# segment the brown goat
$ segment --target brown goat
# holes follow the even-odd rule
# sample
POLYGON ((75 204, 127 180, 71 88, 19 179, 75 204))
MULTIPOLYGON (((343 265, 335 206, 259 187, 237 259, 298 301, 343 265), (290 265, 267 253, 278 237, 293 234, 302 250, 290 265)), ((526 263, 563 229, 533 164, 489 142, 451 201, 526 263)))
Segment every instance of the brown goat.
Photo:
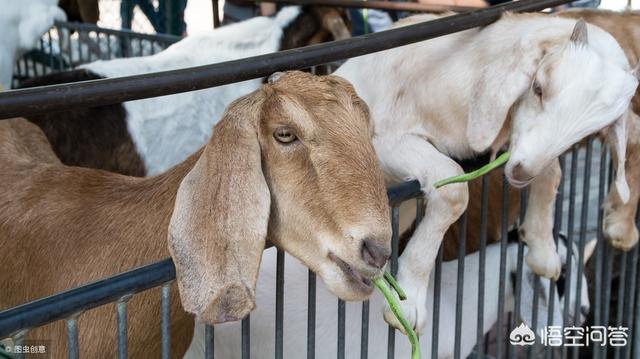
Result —
MULTIPOLYGON (((233 102, 213 131, 213 136, 206 146, 181 164, 159 176, 144 178, 129 177, 99 170, 65 166, 55 156, 42 131, 25 119, 0 120, 0 246, 8 253, 0 278, 0 309, 4 309, 171 256, 175 264, 182 308, 175 290, 172 299, 172 357, 183 356, 192 335, 193 315, 201 322, 212 323, 241 319, 255 306, 255 284, 266 239, 297 257, 321 277, 333 293, 345 300, 363 300, 373 292, 371 278, 380 274, 389 254, 391 231, 384 183, 372 145, 368 109, 346 80, 333 76, 317 77, 299 72, 273 75, 269 84, 233 102)), ((160 356, 160 297, 157 288, 134 296, 129 303, 129 353, 134 359, 160 356)), ((89 358, 112 357, 116 341, 116 321, 112 305, 91 310, 79 317, 80 353, 89 358)), ((31 331, 27 339, 47 341, 48 352, 55 358, 67 356, 64 323, 58 322, 31 331)))

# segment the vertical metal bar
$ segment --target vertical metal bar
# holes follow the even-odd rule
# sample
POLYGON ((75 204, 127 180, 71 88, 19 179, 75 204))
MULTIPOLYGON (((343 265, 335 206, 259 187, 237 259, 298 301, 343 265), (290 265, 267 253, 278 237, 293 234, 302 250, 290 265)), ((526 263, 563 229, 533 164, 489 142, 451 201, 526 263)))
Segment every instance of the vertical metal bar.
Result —
MULTIPOLYGON (((391 274, 395 276, 397 272, 398 267, 399 241, 399 207, 395 205, 392 209, 392 252, 390 260, 390 268, 391 274)), ((392 326, 389 326, 388 329, 387 359, 393 359, 395 356, 395 330, 392 326)))
POLYGON ((480 242, 479 263, 478 274, 479 278, 478 287, 477 317, 476 336, 476 352, 479 358, 484 357, 484 302, 486 259, 487 230, 488 212, 488 197, 489 189, 488 176, 483 176, 482 179, 481 215, 480 234, 480 242))
POLYGON ((79 358, 78 330, 77 317, 75 316, 67 319, 67 328, 68 350, 68 359, 75 359, 79 358))
POLYGON ((362 314, 361 336, 360 351, 360 355, 361 359, 368 359, 368 345, 369 323, 369 318, 370 304, 368 300, 362 303, 362 314))
POLYGON ((443 248, 441 244, 436 259, 434 278, 433 310, 432 337, 432 344, 431 359, 438 359, 439 324, 440 312, 441 283, 443 254, 443 248))
POLYGON ((337 359, 345 359, 345 313, 346 307, 344 301, 339 299, 338 302, 338 317, 337 340, 337 359))
POLYGON ((214 327, 211 325, 205 325, 205 358, 208 359, 214 359, 214 327))
MULTIPOLYGON (((571 154, 570 185, 568 227, 568 232, 566 244, 567 248, 567 252, 565 266, 565 288, 569 289, 572 288, 572 255, 574 235, 575 205, 576 197, 577 175, 578 151, 578 146, 574 144, 571 154)), ((571 298, 571 290, 565 290, 564 293, 563 323, 565 326, 569 326, 573 325, 569 321, 571 298)), ((562 357, 566 359, 567 351, 567 347, 563 345, 562 357)))
POLYGON ((127 303, 131 296, 132 295, 127 295, 120 298, 117 302, 117 313, 118 335, 118 359, 126 359, 128 356, 128 343, 127 334, 128 330, 127 321, 127 303))
MULTIPOLYGON (((633 249, 631 257, 631 264, 630 262, 631 273, 628 278, 628 292, 625 296, 625 304, 623 318, 625 318, 623 325, 629 329, 629 338, 633 338, 634 331, 639 329, 633 327, 633 320, 634 316, 633 306, 637 295, 636 290, 638 263, 638 255, 639 247, 637 244, 633 249)), ((624 353, 623 357, 626 359, 630 359, 632 345, 640 345, 640 343, 636 342, 624 347, 624 353)), ((639 312, 634 314, 638 316, 639 312)))
POLYGON ((465 211, 460 218, 458 245, 458 267, 457 278, 456 301, 455 333, 454 344, 454 358, 459 359, 461 356, 460 350, 461 342, 462 316, 464 288, 464 270, 466 246, 467 216, 467 212, 465 211))
MULTIPOLYGON (((594 325, 602 325, 601 317, 602 307, 602 279, 604 255, 604 243, 602 227, 603 219, 603 205, 606 182, 607 145, 602 141, 600 144, 599 174, 598 187, 598 204, 597 227, 597 243, 595 255, 595 282, 593 310, 594 310, 594 325)), ((593 349, 593 354, 594 358, 598 358, 600 353, 599 349, 595 347, 593 349)))
POLYGON ((213 27, 214 29, 220 27, 220 23, 219 4, 218 6, 219 1, 217 0, 212 0, 213 23, 213 27))
MULTIPOLYGON (((516 276, 517 280, 515 284, 514 293, 514 307, 513 314, 510 318, 510 328, 514 328, 517 327, 516 321, 522 317, 520 315, 522 303, 522 293, 523 271, 524 262, 523 258, 524 254, 524 243, 519 240, 518 243, 517 259, 516 264, 516 276)), ((528 194, 528 189, 524 188, 520 193, 519 224, 520 226, 524 222, 525 212, 527 206, 528 194)), ((515 358, 517 347, 513 346, 507 346, 508 356, 511 358, 515 358)))
POLYGON ((509 185, 505 176, 503 176, 503 189, 502 198, 503 204, 501 216, 501 235, 499 275, 498 309, 496 346, 496 358, 504 358, 503 350, 504 336, 504 313, 505 309, 504 298, 505 294, 507 246, 508 236, 508 224, 509 189, 509 185))
MULTIPOLYGON (((560 231, 562 225, 564 197, 565 170, 566 166, 565 155, 560 155, 559 161, 562 174, 556 197, 554 212, 554 223, 553 232, 554 242, 557 248, 560 231)), ((552 325, 554 318, 554 299, 556 292, 556 284, 553 280, 549 280, 549 291, 548 289, 549 297, 547 319, 547 325, 552 325)), ((545 346, 545 358, 553 358, 553 352, 550 346, 545 346)))
MULTIPOLYGON (((602 315, 603 325, 608 326, 610 317, 610 306, 612 274, 612 265, 615 258, 616 250, 606 243, 605 248, 605 256, 606 260, 603 267, 604 275, 604 284, 603 311, 602 315)), ((607 164, 607 187, 610 188, 613 176, 613 168, 612 159, 610 159, 607 164)), ((608 358, 607 354, 608 348, 607 346, 602 346, 602 358, 608 358)))
POLYGON ((280 359, 283 357, 283 321, 284 299, 284 285, 285 255, 284 251, 277 249, 276 278, 276 317, 275 358, 280 359))
MULTIPOLYGON (((531 328, 534 333, 538 333, 538 329, 542 329, 537 327, 538 320, 538 316, 543 314, 538 312, 539 296, 538 291, 540 290, 541 280, 534 280, 533 294, 532 305, 533 310, 532 311, 531 328)), ((528 345, 527 348, 527 358, 532 358, 533 352, 533 345, 528 345)))
POLYGON ((169 359, 171 355, 171 323, 170 319, 171 299, 170 294, 171 286, 172 282, 163 284, 162 289, 162 320, 161 324, 162 342, 162 359, 169 359))
MULTIPOLYGON (((624 295, 626 283, 628 252, 622 252, 622 257, 621 264, 619 269, 618 292, 616 306, 616 318, 615 324, 620 327, 623 323, 623 308, 625 299, 624 295)), ((620 357, 621 352, 619 347, 614 347, 614 358, 617 359, 620 357)))
POLYGON ((250 315, 249 315, 241 321, 241 353, 242 359, 250 359, 250 315))
MULTIPOLYGON (((634 330, 632 320, 634 314, 633 311, 633 304, 635 301, 636 280, 638 259, 638 246, 636 245, 629 253, 627 267, 628 271, 627 276, 627 280, 625 284, 624 295, 624 302, 622 318, 623 318, 621 326, 629 328, 629 338, 632 338, 633 330, 634 330)), ((634 344, 630 344, 620 349, 622 358, 630 358, 630 347, 634 344)))
POLYGON ((308 312, 307 327, 307 359, 315 359, 315 332, 316 310, 316 276, 313 271, 309 270, 308 273, 308 304, 307 308, 308 312))
MULTIPOLYGON (((584 271, 584 251, 586 239, 586 233, 589 209, 591 168, 592 160, 593 140, 589 140, 586 147, 584 170, 583 188, 581 214, 580 225, 580 230, 578 246, 578 270, 576 278, 576 298, 574 312, 574 318, 578 318, 581 312, 581 304, 582 278, 584 271)), ((578 354, 578 350, 573 350, 573 357, 577 359, 578 354)), ((581 323, 573 323, 575 326, 581 323)))
MULTIPOLYGON (((630 332, 630 338, 632 338, 633 348, 632 358, 640 358, 640 294, 636 293, 635 304, 635 315, 633 321, 634 321, 632 334, 630 332)), ((636 289, 640 288, 640 274, 636 278, 636 289)))

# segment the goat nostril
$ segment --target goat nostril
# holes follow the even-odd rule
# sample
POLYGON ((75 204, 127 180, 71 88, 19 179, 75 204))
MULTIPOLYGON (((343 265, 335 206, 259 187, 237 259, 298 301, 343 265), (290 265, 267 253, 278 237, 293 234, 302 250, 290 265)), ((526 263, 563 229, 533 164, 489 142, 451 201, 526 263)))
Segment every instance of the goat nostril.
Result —
POLYGON ((370 239, 365 239, 362 246, 361 251, 361 256, 365 263, 374 267, 378 268, 382 268, 386 263, 390 255, 389 251, 383 248, 376 244, 370 239))

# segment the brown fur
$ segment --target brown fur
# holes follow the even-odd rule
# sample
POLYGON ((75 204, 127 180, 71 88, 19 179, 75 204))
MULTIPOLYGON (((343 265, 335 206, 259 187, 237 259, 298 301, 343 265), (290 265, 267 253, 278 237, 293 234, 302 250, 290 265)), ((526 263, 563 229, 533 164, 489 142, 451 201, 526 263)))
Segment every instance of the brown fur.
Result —
POLYGON ((345 9, 340 8, 317 6, 306 6, 298 17, 288 26, 284 29, 284 33, 281 42, 281 50, 289 49, 335 40, 341 40, 350 37, 351 31, 351 24, 345 9))
MULTIPOLYGON (((86 108, 79 108, 66 111, 31 116, 27 119, 39 126, 47 137, 54 151, 64 164, 69 165, 101 169, 131 176, 144 176, 146 172, 144 164, 128 131, 126 119, 127 114, 123 104, 118 104, 86 108)), ((81 69, 51 74, 28 80, 22 83, 21 87, 26 88, 56 84, 102 79, 101 77, 87 70, 81 69)))
MULTIPOLYGON (((324 78, 294 72, 234 102, 214 129, 212 138, 205 148, 164 174, 147 178, 128 177, 103 171, 62 165, 51 150, 46 138, 37 127, 23 119, 0 121, 0 239, 0 246, 12 256, 5 257, 0 283, 0 309, 11 307, 165 258, 169 255, 166 242, 170 230, 170 243, 177 270, 181 297, 186 304, 203 299, 198 291, 240 281, 255 293, 255 273, 265 238, 251 238, 251 243, 243 242, 239 234, 251 234, 252 222, 260 222, 259 205, 232 203, 235 199, 261 201, 260 187, 243 187, 236 171, 264 171, 270 202, 268 238, 321 273, 331 261, 322 255, 320 248, 328 247, 363 274, 380 274, 352 258, 359 255, 361 243, 345 238, 344 231, 355 224, 367 228, 366 236, 385 248, 390 248, 390 228, 384 183, 371 144, 367 108, 347 82, 332 76, 324 78), (284 148, 274 140, 273 129, 283 125, 293 127, 301 141, 284 148), (247 168, 238 158, 249 164, 256 153, 238 146, 251 137, 260 144, 261 152, 258 168, 247 168), (196 284, 188 275, 190 269, 211 273, 210 268, 223 269, 222 278, 203 277, 204 281, 196 284), (187 201, 192 182, 202 182, 200 201, 187 201), (185 215, 196 215, 181 233, 176 219, 185 215), (194 261, 185 269, 185 255, 195 258, 205 255, 207 262, 194 261), (297 115, 285 108, 293 104, 301 110, 297 115), (198 235, 205 235, 211 242, 201 243, 198 235), (221 229, 227 233, 217 233, 211 229, 221 229), (209 170, 230 171, 216 173, 209 170)), ((132 358, 158 357, 160 352, 160 294, 158 288, 133 296, 129 310, 129 353, 132 358)), ((116 346, 116 319, 113 303, 80 315, 79 319, 80 351, 82 356, 91 358, 112 357, 116 346)), ((172 294, 172 357, 182 357, 192 335, 193 317, 183 311, 176 290, 172 294)), ((54 357, 66 357, 66 334, 63 321, 30 331, 28 339, 49 340, 48 351, 54 357)), ((244 302, 244 312, 233 306, 233 297, 244 298, 233 291, 213 308, 188 308, 207 322, 236 319, 228 316, 210 317, 212 313, 246 314, 253 304, 244 302)), ((369 295, 353 285, 346 275, 325 278, 340 294, 369 295)))
POLYGON ((68 21, 74 21, 95 24, 99 21, 99 11, 98 0, 60 0, 58 6, 64 10, 67 15, 68 21))

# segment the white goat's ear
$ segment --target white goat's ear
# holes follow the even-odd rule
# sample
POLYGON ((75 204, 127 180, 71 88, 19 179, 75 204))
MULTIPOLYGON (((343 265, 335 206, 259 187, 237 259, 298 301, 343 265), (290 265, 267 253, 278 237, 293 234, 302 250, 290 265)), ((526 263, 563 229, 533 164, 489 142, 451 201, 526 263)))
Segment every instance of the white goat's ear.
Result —
POLYGON ((588 37, 587 24, 583 19, 579 19, 576 23, 573 30, 572 34, 570 38, 570 41, 577 45, 586 46, 588 45, 588 37))
MULTIPOLYGON (((533 304, 532 299, 536 290, 538 291, 537 315, 536 328, 539 329, 549 325, 553 325, 563 318, 560 309, 560 301, 557 294, 553 299, 554 303, 553 307, 554 311, 553 320, 551 324, 547 324, 548 320, 547 314, 550 308, 549 301, 550 297, 549 292, 549 280, 543 280, 528 269, 528 265, 524 264, 523 271, 523 280, 521 288, 521 300, 520 315, 522 321, 532 328, 533 326, 533 304)), ((552 286, 555 291, 555 285, 552 286)))
POLYGON ((182 181, 178 191, 169 227, 169 248, 176 267, 176 275, 182 303, 185 310, 196 315, 198 321, 210 324, 239 320, 247 315, 255 306, 256 283, 267 231, 270 206, 270 193, 263 174, 261 164, 261 153, 257 129, 262 102, 261 89, 232 103, 221 121, 215 126, 212 137, 193 168, 182 181))
POLYGON ((530 74, 534 72, 542 52, 537 52, 536 45, 518 50, 526 52, 522 55, 508 54, 492 59, 490 64, 484 68, 478 77, 472 90, 466 136, 471 148, 478 153, 486 151, 496 139, 505 123, 512 106, 529 87, 530 83, 530 74))
POLYGON ((585 244, 583 256, 583 264, 586 265, 588 261, 595 252, 595 251, 597 247, 597 239, 593 239, 589 241, 589 242, 585 244))
POLYGON ((616 174, 615 187, 622 202, 626 204, 629 200, 630 196, 630 192, 626 178, 625 165, 626 161, 627 133, 627 126, 630 116, 636 116, 629 108, 623 115, 612 124, 608 134, 607 139, 610 144, 612 150, 612 154, 615 160, 616 174))

